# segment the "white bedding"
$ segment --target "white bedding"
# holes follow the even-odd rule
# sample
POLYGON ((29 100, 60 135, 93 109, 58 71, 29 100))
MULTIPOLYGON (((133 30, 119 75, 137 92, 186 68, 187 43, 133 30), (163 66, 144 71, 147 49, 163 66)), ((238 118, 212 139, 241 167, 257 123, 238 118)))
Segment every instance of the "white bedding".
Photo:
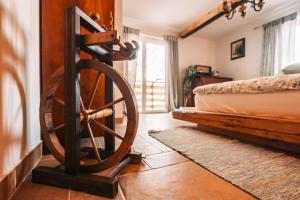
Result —
POLYGON ((300 74, 288 74, 290 75, 271 76, 252 79, 246 80, 232 81, 221 83, 211 84, 197 87, 193 91, 194 94, 248 94, 271 93, 275 92, 294 91, 300 91, 300 74))
POLYGON ((240 115, 244 115, 257 117, 261 117, 276 118, 287 119, 300 120, 300 90, 293 90, 291 91, 275 92, 271 93, 233 94, 202 94, 196 93, 195 100, 196 110, 201 111, 219 113, 231 114, 240 115))

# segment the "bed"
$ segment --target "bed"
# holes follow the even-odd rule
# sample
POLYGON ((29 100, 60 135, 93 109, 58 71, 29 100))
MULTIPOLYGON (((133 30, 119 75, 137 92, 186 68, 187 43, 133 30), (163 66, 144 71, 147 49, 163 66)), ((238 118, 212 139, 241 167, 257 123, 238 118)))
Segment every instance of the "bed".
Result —
POLYGON ((197 123, 199 128, 206 131, 222 134, 240 139, 271 146, 290 151, 300 153, 300 74, 293 74, 289 75, 273 76, 241 81, 235 81, 201 86, 194 89, 196 108, 183 108, 173 111, 173 118, 197 123))

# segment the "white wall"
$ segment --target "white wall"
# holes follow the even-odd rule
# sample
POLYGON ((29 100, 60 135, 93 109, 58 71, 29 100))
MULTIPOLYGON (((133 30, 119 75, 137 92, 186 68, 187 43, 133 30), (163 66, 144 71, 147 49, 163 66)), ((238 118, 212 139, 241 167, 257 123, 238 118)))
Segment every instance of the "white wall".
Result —
MULTIPOLYGON (((206 39, 195 36, 190 36, 190 37, 183 39, 179 39, 179 45, 178 43, 179 53, 179 89, 182 93, 183 91, 183 81, 185 73, 185 70, 191 65, 197 64, 211 66, 215 71, 215 42, 211 40, 206 39)), ((183 101, 183 99, 180 100, 183 101)))
POLYGON ((238 28, 238 29, 233 31, 233 33, 225 35, 224 37, 215 40, 216 45, 215 48, 215 62, 216 66, 220 72, 220 76, 225 76, 232 77, 236 80, 241 80, 246 79, 255 78, 260 76, 260 72, 262 55, 263 35, 263 30, 262 25, 279 18, 286 16, 295 12, 300 11, 300 1, 288 1, 285 3, 278 7, 271 10, 255 20, 238 28), (231 42, 235 41, 242 38, 246 38, 246 57, 231 61, 230 56, 230 46, 231 42))
POLYGON ((197 64, 206 65, 214 67, 214 63, 215 61, 214 57, 215 49, 215 45, 214 41, 194 36, 190 36, 190 37, 183 39, 179 39, 179 45, 178 43, 179 53, 179 66, 180 72, 182 72, 190 65, 197 64))
POLYGON ((39 106, 40 93, 39 50, 39 0, 29 0, 25 1, 13 0, 0 0, 0 92, 0 180, 6 175, 30 152, 40 143, 39 106))
MULTIPOLYGON (((114 16, 115 22, 115 30, 117 30, 118 34, 118 35, 122 37, 123 29, 123 9, 122 0, 115 0, 115 18, 114 16)), ((115 118, 122 118, 123 116, 122 112, 123 110, 122 103, 121 105, 120 103, 115 106, 115 118)), ((114 68, 122 74, 123 72, 123 62, 114 62, 114 68)), ((115 86, 114 91, 115 89, 115 93, 114 95, 116 100, 122 96, 119 90, 115 86)))
POLYGON ((226 36, 221 39, 216 40, 215 53, 214 51, 215 57, 215 62, 216 66, 219 71, 221 76, 232 77, 236 80, 248 79, 258 77, 260 76, 260 72, 262 51, 263 36, 263 32, 262 28, 257 28, 259 29, 254 30, 254 26, 249 25, 236 32, 226 36), (235 41, 242 38, 246 38, 246 57, 234 60, 231 60, 230 55, 231 42, 235 41))

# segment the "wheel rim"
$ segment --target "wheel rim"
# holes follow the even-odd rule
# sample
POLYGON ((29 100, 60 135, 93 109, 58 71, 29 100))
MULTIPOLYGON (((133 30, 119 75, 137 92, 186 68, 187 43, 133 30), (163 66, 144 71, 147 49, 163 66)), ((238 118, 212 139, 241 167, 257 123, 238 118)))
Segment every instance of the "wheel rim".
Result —
MULTIPOLYGON (((112 166, 123 159, 130 150, 136 134, 138 122, 138 118, 137 105, 134 93, 129 84, 122 76, 122 75, 106 64, 92 60, 81 60, 77 66, 80 70, 94 70, 98 71, 97 78, 94 83, 89 101, 85 103, 81 100, 81 126, 86 125, 96 157, 97 162, 89 162, 83 159, 81 162, 81 170, 89 172, 95 172, 102 171, 112 166), (119 89, 122 95, 122 97, 100 107, 101 108, 91 109, 92 104, 95 97, 96 90, 99 84, 99 75, 104 74, 105 78, 109 78, 119 89), (110 129, 98 121, 97 120, 99 116, 109 116, 115 105, 122 102, 125 102, 127 113, 127 121, 124 136, 110 129), (107 158, 103 158, 95 149, 98 149, 97 144, 95 147, 95 139, 91 125, 92 123, 99 128, 105 131, 121 141, 121 143, 115 152, 107 158)), ((63 107, 64 103, 63 99, 58 98, 55 94, 63 82, 64 78, 63 72, 63 68, 60 68, 53 76, 41 98, 40 113, 40 118, 43 138, 53 156, 63 165, 65 161, 65 152, 62 144, 57 135, 57 132, 64 127, 63 123, 57 125, 54 123, 55 119, 53 113, 54 105, 57 104, 63 107)))

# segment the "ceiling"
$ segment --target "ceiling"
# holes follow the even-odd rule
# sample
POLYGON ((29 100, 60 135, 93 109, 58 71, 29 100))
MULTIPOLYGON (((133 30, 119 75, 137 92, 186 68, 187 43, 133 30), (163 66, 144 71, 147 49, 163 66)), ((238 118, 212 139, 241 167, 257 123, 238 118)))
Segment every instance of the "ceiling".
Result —
MULTIPOLYGON (((149 31, 158 32, 171 33, 176 34, 195 21, 210 10, 218 5, 222 0, 147 0, 123 0, 123 7, 124 23, 125 25, 149 31)), ((213 39, 237 29, 242 25, 248 23, 252 23, 259 20, 260 21, 267 15, 274 15, 275 9, 278 14, 283 10, 281 7, 294 6, 297 1, 300 10, 300 0, 266 0, 266 5, 261 12, 256 12, 249 8, 245 20, 236 13, 236 16, 230 21, 223 17, 194 34, 196 35, 213 39)))

